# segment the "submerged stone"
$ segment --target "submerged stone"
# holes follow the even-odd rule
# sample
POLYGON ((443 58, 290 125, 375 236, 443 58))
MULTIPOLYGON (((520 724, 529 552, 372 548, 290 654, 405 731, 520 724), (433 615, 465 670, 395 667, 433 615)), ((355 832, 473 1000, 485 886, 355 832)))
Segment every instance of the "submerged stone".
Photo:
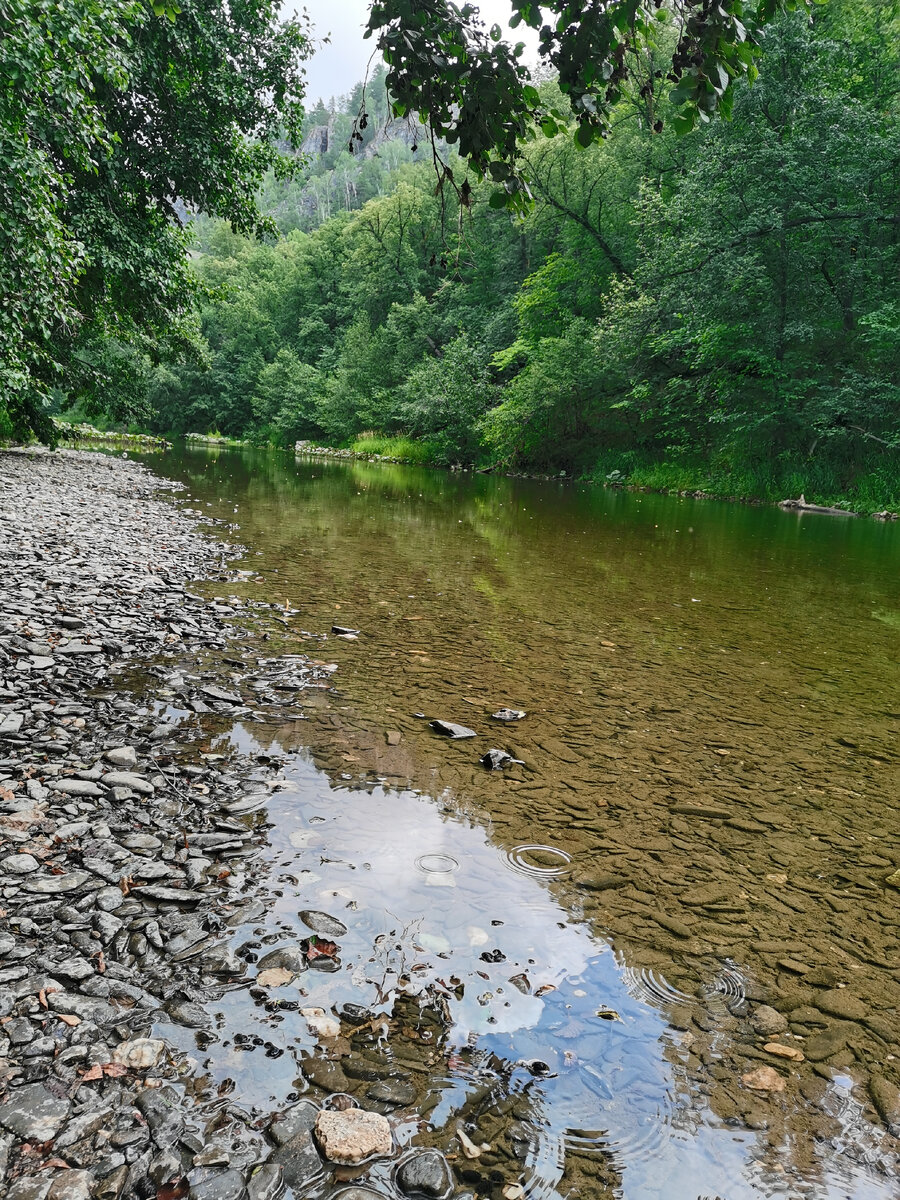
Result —
POLYGON ((397 1169, 395 1176, 397 1186, 405 1195, 426 1200, 445 1200, 452 1192, 454 1184, 453 1174, 445 1157, 440 1151, 431 1148, 416 1153, 402 1162, 397 1169))
POLYGON ((454 740, 472 738, 477 736, 476 731, 462 725, 438 719, 434 719, 429 723, 431 728, 440 733, 454 740))
POLYGON ((317 934, 326 937, 340 937, 345 935, 348 931, 346 926, 338 919, 324 912, 312 910, 303 910, 299 914, 301 920, 317 934))

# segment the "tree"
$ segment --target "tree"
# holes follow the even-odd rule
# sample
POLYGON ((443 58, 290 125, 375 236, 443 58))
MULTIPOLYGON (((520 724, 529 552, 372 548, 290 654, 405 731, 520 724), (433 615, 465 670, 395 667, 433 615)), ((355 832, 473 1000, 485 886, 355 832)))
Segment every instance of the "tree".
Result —
MULTIPOLYGON (((672 122, 680 133, 688 131, 719 112, 730 115, 736 80, 757 77, 755 61, 764 27, 782 10, 808 6, 809 0, 657 0, 541 0, 510 0, 513 28, 523 25, 538 32, 540 59, 554 71, 575 120, 575 141, 585 147, 609 133, 609 114, 628 83, 634 83, 648 102, 649 124, 658 131, 663 125, 654 112, 654 100, 666 93, 679 109, 672 122), (647 52, 665 55, 665 65, 646 71, 647 52)), ((387 85, 394 99, 395 116, 415 111, 429 120, 434 136, 456 145, 478 174, 501 185, 492 200, 499 207, 524 208, 529 198, 527 179, 517 160, 523 143, 539 130, 552 137, 568 119, 559 109, 546 109, 522 59, 526 44, 508 45, 496 24, 486 31, 474 4, 457 5, 448 0, 372 0, 366 37, 377 33, 377 45, 388 64, 387 85)), ((452 172, 438 159, 440 177, 454 183, 452 172)), ((467 180, 458 188, 462 200, 467 199, 467 180)))
POLYGON ((305 28, 296 20, 280 22, 276 0, 249 0, 231 5, 215 0, 117 0, 0 0, 0 401, 16 434, 55 439, 48 409, 58 395, 123 417, 135 409, 135 359, 157 361, 167 349, 190 342, 197 285, 187 263, 186 210, 197 209, 226 218, 242 233, 262 233, 270 226, 258 211, 255 194, 265 171, 288 169, 277 143, 300 143, 303 61, 310 47, 305 28))

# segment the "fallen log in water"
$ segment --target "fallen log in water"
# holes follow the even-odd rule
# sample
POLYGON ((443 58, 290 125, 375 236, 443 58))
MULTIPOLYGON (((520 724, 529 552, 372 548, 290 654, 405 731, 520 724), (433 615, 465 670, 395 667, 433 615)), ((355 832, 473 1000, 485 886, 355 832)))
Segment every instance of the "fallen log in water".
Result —
POLYGON ((835 515, 857 517, 859 514, 840 508, 806 503, 803 493, 798 499, 786 499, 780 502, 779 507, 786 510, 815 513, 829 515, 835 515))

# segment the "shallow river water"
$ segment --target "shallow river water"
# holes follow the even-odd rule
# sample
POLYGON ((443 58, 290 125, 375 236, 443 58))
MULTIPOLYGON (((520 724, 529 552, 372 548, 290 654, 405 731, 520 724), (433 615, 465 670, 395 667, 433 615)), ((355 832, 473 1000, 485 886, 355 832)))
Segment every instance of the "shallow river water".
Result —
MULTIPOLYGON (((395 993, 436 986, 446 999, 433 1023, 402 995, 390 1025, 369 1019, 363 1037, 325 1050, 303 1021, 242 982, 210 1004, 215 1036, 168 1026, 164 1032, 194 1056, 198 1079, 263 1114, 297 1097, 311 1083, 393 1113, 398 1143, 431 1144, 453 1153, 459 1184, 479 1196, 655 1198, 896 1197, 897 1144, 875 1112, 889 1107, 900 1073, 900 891, 884 882, 899 867, 897 733, 900 722, 900 527, 552 483, 275 455, 197 450, 150 458, 154 471, 186 482, 193 506, 232 526, 231 539, 245 547, 227 594, 284 605, 282 628, 256 654, 306 653, 336 666, 331 687, 308 689, 291 722, 239 721, 212 734, 206 751, 236 748, 280 761, 283 782, 264 809, 245 818, 266 826, 265 849, 251 865, 257 920, 234 931, 235 948, 263 953, 310 935, 299 913, 324 910, 344 924, 338 971, 308 970, 299 980, 302 1002, 338 1014, 346 1003, 385 1013, 395 993), (428 726, 435 717, 473 728, 475 739, 449 741, 428 726), (786 1018, 773 1034, 754 1028, 754 1012, 764 1002, 786 1018), (493 747, 521 762, 489 772, 478 759, 493 747), (469 1159, 455 1138, 458 1125, 489 1148, 469 1159), (775 1090, 760 1090, 743 1078, 765 1066, 776 1071, 775 1090), (490 715, 505 706, 528 714, 507 724, 490 715), (354 642, 331 635, 333 623, 361 631, 354 642)), ((391 1195, 390 1165, 370 1169, 369 1180, 391 1195)), ((305 1196, 326 1195, 335 1182, 323 1177, 305 1196)))

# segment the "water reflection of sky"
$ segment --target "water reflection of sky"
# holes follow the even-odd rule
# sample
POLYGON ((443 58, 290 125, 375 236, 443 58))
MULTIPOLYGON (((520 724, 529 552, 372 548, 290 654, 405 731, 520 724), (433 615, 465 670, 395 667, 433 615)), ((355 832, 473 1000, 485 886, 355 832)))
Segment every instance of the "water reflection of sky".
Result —
MULTIPOLYGON (((265 874, 271 896, 265 918, 266 948, 293 944, 310 933, 297 914, 306 909, 326 910, 349 927, 340 941, 342 969, 334 974, 308 970, 298 981, 308 994, 302 1004, 337 1010, 346 1001, 379 1007, 379 993, 407 971, 422 984, 433 979, 464 981, 464 996, 451 1002, 453 1048, 472 1047, 463 1060, 455 1052, 434 1070, 443 1094, 430 1119, 436 1126, 450 1122, 477 1089, 527 1098, 535 1131, 523 1172, 528 1197, 551 1200, 570 1194, 560 1181, 567 1154, 576 1155, 590 1178, 590 1158, 609 1150, 621 1175, 623 1200, 675 1200, 813 1197, 875 1200, 892 1194, 885 1186, 826 1155, 816 1184, 792 1178, 791 1159, 745 1128, 727 1128, 711 1113, 686 1070, 686 1050, 650 991, 640 988, 606 942, 558 904, 543 879, 529 877, 510 863, 505 848, 492 843, 486 830, 448 805, 410 793, 339 789, 300 755, 290 760, 283 790, 274 792, 265 812, 270 823, 265 874), (437 854, 459 864, 454 870, 422 871, 416 861, 437 854), (547 1064, 549 1076, 534 1078, 533 1060, 547 1064), (531 994, 525 994, 510 980, 524 976, 531 994), (614 1010, 619 1020, 600 1018, 598 1010, 614 1010)), ((293 1085, 301 1055, 315 1050, 315 1038, 295 1013, 272 1020, 239 986, 211 1005, 218 1018, 221 1041, 205 1050, 204 1068, 214 1080, 234 1077, 241 1102, 267 1110, 283 1104, 293 1085), (273 1061, 235 1048, 228 1037, 235 1029, 253 1033, 287 1053, 273 1061)), ((261 753, 251 728, 237 725, 229 740, 246 753, 261 753)), ((249 938, 246 928, 233 937, 236 947, 249 938)))

